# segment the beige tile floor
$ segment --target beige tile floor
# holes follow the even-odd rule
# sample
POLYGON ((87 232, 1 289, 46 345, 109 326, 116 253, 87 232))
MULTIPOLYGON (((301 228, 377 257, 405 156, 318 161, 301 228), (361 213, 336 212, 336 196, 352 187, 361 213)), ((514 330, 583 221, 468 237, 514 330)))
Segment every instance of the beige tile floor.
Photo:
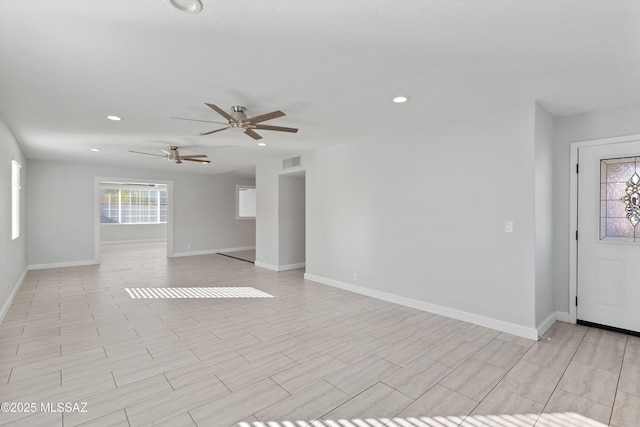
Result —
POLYGON ((0 424, 12 426, 122 426, 159 425, 167 426, 316 427, 407 427, 492 426, 589 427, 601 425, 640 426, 640 338, 557 322, 541 341, 534 342, 470 324, 305 281, 300 270, 277 273, 220 255, 165 259, 163 245, 141 244, 133 246, 105 246, 102 265, 29 272, 0 330, 0 400, 19 412, 0 412, 0 424), (271 298, 132 299, 124 289, 130 287, 252 287, 275 296, 271 298), (50 411, 59 402, 72 404, 67 412, 50 411))

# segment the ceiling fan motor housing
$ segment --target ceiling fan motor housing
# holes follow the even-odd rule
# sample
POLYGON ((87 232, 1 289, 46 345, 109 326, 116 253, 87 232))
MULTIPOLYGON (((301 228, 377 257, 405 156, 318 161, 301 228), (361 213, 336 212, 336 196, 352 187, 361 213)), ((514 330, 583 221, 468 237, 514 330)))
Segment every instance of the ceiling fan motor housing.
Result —
POLYGON ((230 115, 233 119, 233 121, 229 123, 231 127, 242 127, 247 119, 247 115, 245 114, 246 108, 242 106, 233 106, 232 111, 230 115))
POLYGON ((175 161, 179 159, 177 159, 178 154, 177 149, 179 147, 174 146, 170 146, 170 149, 167 158, 167 160, 171 161, 175 161))

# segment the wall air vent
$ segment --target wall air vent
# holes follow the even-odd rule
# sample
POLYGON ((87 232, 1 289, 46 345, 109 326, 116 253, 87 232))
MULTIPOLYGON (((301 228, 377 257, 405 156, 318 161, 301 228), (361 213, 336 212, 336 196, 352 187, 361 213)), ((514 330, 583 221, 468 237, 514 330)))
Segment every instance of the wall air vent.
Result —
POLYGON ((300 166, 301 162, 300 161, 300 155, 296 157, 289 158, 283 160, 283 169, 286 169, 300 166))

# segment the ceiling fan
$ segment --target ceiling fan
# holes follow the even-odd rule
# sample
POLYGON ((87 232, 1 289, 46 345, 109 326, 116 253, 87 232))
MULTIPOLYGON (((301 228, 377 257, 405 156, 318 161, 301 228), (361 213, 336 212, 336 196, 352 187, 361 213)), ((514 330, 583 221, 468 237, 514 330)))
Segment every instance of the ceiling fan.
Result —
POLYGON ((239 129, 244 130, 244 133, 256 140, 263 138, 255 130, 281 131, 295 133, 299 130, 294 128, 259 124, 265 121, 284 116, 286 114, 279 110, 249 118, 245 115, 246 108, 242 106, 235 106, 231 107, 231 113, 228 113, 214 104, 204 103, 209 107, 225 118, 228 122, 227 123, 211 121, 172 117, 173 119, 197 121, 224 124, 228 126, 208 132, 203 133, 200 135, 207 135, 229 129, 239 129))
POLYGON ((208 164, 212 161, 204 159, 209 156, 205 155, 207 154, 180 155, 177 146, 170 146, 169 150, 161 149, 164 154, 158 154, 142 152, 137 151, 129 150, 129 152, 165 158, 169 161, 173 161, 177 164, 180 164, 184 161, 191 161, 198 162, 204 164, 208 164))

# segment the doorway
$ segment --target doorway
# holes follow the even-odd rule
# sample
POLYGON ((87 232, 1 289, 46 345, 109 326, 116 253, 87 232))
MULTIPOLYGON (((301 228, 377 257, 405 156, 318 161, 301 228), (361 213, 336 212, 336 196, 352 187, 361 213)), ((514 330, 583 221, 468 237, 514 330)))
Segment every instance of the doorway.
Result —
POLYGON ((306 222, 305 218, 306 192, 305 193, 306 179, 305 171, 298 171, 279 175, 278 190, 278 259, 278 271, 302 268, 306 266, 306 222))
POLYGON ((173 256, 173 182, 151 179, 141 179, 102 177, 95 177, 95 203, 94 256, 96 263, 101 263, 101 245, 128 245, 151 244, 156 248, 160 245, 166 247, 163 251, 167 257, 173 256))
POLYGON ((640 139, 630 140, 611 139, 593 142, 576 147, 577 164, 576 195, 576 245, 575 318, 579 323, 592 324, 640 334, 640 281, 640 207, 640 139))

